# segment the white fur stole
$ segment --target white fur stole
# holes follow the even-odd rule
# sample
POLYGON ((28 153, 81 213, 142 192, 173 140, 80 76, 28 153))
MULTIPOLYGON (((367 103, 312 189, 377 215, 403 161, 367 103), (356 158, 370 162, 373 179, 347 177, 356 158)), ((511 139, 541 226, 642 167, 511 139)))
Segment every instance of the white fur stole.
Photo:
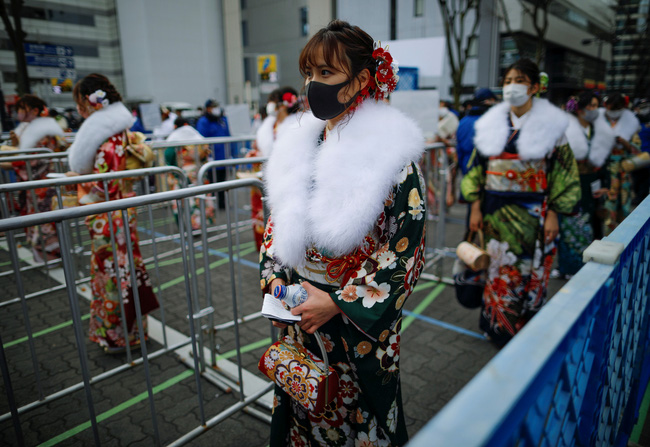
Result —
POLYGON ((196 129, 188 125, 184 125, 174 130, 166 139, 166 141, 182 141, 199 140, 203 140, 204 138, 196 129))
POLYGON ((285 267, 296 267, 304 264, 305 251, 313 245, 333 256, 340 256, 350 252, 362 244, 366 235, 371 231, 383 209, 385 200, 391 189, 399 180, 399 176, 405 165, 418 160, 423 152, 424 144, 422 133, 415 122, 387 104, 367 101, 358 108, 350 120, 342 123, 328 134, 328 139, 319 146, 318 141, 326 123, 317 119, 310 113, 298 114, 277 137, 271 157, 265 167, 264 177, 274 224, 274 254, 285 267))
MULTIPOLYGON (((563 138, 568 125, 568 118, 565 112, 553 105, 547 99, 533 98, 533 105, 528 114, 530 114, 520 130, 516 145, 519 157, 523 160, 540 159, 546 157, 554 148, 559 140, 563 138)), ((510 132, 509 120, 510 104, 505 101, 492 107, 480 118, 476 121, 474 143, 481 155, 487 157, 500 155, 504 151, 510 132)))
MULTIPOLYGON (((610 125, 614 132, 615 136, 619 136, 629 142, 635 134, 640 130, 640 123, 638 119, 634 114, 634 113, 627 109, 623 109, 622 115, 613 127, 610 125)), ((599 108, 599 115, 603 117, 609 123, 605 117, 605 108, 599 108)))
POLYGON ((260 152, 262 156, 269 156, 272 152, 274 141, 274 125, 276 120, 276 116, 267 116, 262 122, 256 134, 256 141, 257 147, 260 152))
POLYGON ((19 149, 28 149, 35 148, 38 143, 45 137, 52 136, 58 136, 63 137, 64 133, 63 131, 54 118, 48 117, 38 117, 29 123, 25 128, 20 137, 19 149))
POLYGON ((135 120, 131 113, 121 102, 116 102, 91 114, 83 123, 76 135, 73 143, 68 150, 68 157, 69 165, 71 170, 80 174, 87 174, 92 172, 95 158, 98 149, 109 137, 126 130, 130 128, 135 120))
POLYGON ((615 134, 603 116, 599 114, 593 124, 593 134, 590 140, 588 140, 579 121, 575 116, 568 114, 569 118, 569 126, 566 132, 567 139, 577 161, 582 160, 588 157, 592 165, 599 168, 603 166, 615 144, 615 134))

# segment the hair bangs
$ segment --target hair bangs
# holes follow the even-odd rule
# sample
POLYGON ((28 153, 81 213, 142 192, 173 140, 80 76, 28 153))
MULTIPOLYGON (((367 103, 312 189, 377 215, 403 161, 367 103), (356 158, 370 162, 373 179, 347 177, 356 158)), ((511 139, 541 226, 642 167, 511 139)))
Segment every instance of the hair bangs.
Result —
POLYGON ((308 77, 307 72, 311 67, 312 71, 318 64, 317 58, 322 55, 324 61, 327 66, 340 70, 350 77, 348 59, 344 48, 338 40, 336 34, 325 29, 323 29, 310 40, 303 49, 299 58, 299 68, 300 72, 303 77, 308 77))

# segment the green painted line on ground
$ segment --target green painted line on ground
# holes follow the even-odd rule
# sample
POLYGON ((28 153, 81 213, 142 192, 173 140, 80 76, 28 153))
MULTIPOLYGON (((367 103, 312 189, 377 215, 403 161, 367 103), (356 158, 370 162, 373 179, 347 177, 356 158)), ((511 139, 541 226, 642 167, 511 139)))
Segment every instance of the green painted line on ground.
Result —
MULTIPOLYGON (((99 423, 132 406, 148 398, 148 392, 145 391, 107 411, 100 414, 96 418, 99 423)), ((52 446, 64 441, 81 432, 91 427, 91 422, 87 421, 39 445, 39 447, 43 447, 52 446)), ((153 394, 156 394, 191 376, 195 373, 190 369, 169 379, 161 384, 153 387, 153 394)))
MULTIPOLYGON (((71 319, 67 321, 59 324, 37 332, 32 335, 32 338, 34 338, 42 336, 62 328, 70 326, 74 323, 71 319)), ((27 336, 11 341, 3 345, 4 348, 8 348, 13 346, 24 342, 28 340, 27 336)), ((81 317, 82 320, 86 320, 90 318, 90 314, 86 314, 81 317)))
POLYGON ((437 281, 430 281, 428 282, 419 284, 413 289, 413 293, 418 292, 424 289, 432 287, 435 285, 439 284, 439 282, 437 281))
POLYGON ((638 444, 641 435, 648 415, 648 411, 650 408, 650 382, 646 389, 639 411, 639 416, 636 424, 633 429, 630 439, 633 442, 638 444))
MULTIPOLYGON (((164 283, 160 286, 160 290, 165 290, 184 281, 185 277, 184 275, 164 283)), ((225 258, 209 264, 209 270, 229 262, 229 258, 225 258)), ((239 255, 244 256, 258 249, 256 247, 252 247, 241 251, 239 255)), ((196 275, 200 275, 204 273, 204 268, 200 268, 196 270, 196 275)))
MULTIPOLYGON (((424 299, 412 312, 414 314, 421 314, 445 288, 445 284, 438 284, 436 288, 427 295, 424 299)), ((416 316, 410 315, 403 320, 401 331, 404 332, 413 322, 416 316)))
MULTIPOLYGON (((128 400, 97 416, 97 422, 99 423, 115 415, 148 398, 148 392, 143 392, 128 400)), ((39 445, 39 447, 46 447, 55 445, 70 438, 75 435, 89 428, 92 426, 90 421, 85 422, 39 445)), ((193 375, 194 371, 189 369, 153 388, 153 394, 160 392, 193 375)), ((269 345, 272 341, 270 337, 241 347, 241 352, 243 353, 269 345)), ((231 350, 217 357, 217 360, 230 358, 236 356, 236 350, 231 350)))
MULTIPOLYGON (((244 353, 261 347, 268 346, 272 343, 272 339, 269 337, 259 341, 245 346, 241 348, 241 352, 244 353)), ((223 354, 217 356, 217 361, 222 359, 226 359, 235 356, 237 352, 235 348, 234 350, 228 351, 223 354)))
MULTIPOLYGON (((158 266, 161 267, 177 264, 183 261, 181 256, 176 258, 168 259, 167 260, 159 261, 158 266)), ((240 245, 241 248, 244 249, 251 246, 256 242, 252 241, 240 245)), ((155 263, 150 263, 145 265, 149 269, 155 267, 155 263)), ((201 252, 196 254, 195 258, 203 258, 203 253, 201 252)), ((223 253, 228 249, 224 248, 222 249, 214 249, 218 252, 223 253)))

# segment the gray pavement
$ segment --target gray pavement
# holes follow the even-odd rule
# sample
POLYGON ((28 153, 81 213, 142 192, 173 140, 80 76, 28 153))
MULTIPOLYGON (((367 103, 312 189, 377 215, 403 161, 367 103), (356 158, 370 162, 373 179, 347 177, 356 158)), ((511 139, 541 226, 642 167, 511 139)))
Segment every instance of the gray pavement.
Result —
MULTIPOLYGON (((406 419, 409 432, 412 436, 432 417, 497 353, 497 349, 478 335, 478 310, 463 309, 456 301, 452 285, 436 291, 436 285, 420 279, 419 288, 407 301, 404 309, 418 314, 406 317, 402 340, 401 368, 406 419), (438 319, 459 329, 448 329, 434 323, 438 319)), ((109 446, 156 445, 143 366, 139 366, 91 386, 101 444, 109 446)), ((27 302, 29 319, 33 329, 38 368, 44 396, 82 381, 67 293, 62 290, 27 302)), ((151 377, 155 388, 154 403, 161 444, 168 444, 200 424, 196 382, 187 367, 171 353, 150 360, 151 377)), ((50 445, 85 446, 94 444, 85 393, 81 390, 21 415, 20 422, 26 445, 50 445)), ((19 406, 39 399, 28 342, 20 339, 25 336, 24 317, 20 305, 11 305, 0 310, 0 332, 5 348, 14 393, 19 406)), ((192 446, 266 446, 269 441, 269 424, 243 412, 239 412, 191 442, 192 446)), ((163 303, 167 325, 189 335, 183 268, 176 256, 167 257, 158 280, 164 287, 158 298, 163 303)), ((210 262, 218 264, 211 271, 211 281, 216 311, 215 322, 225 322, 232 319, 228 263, 218 256, 210 256, 210 262)), ((256 252, 250 249, 241 265, 240 294, 244 315, 259 310, 260 298, 256 252)), ((201 399, 208 419, 238 401, 237 392, 227 393, 203 379, 201 399)), ((85 343, 91 376, 124 364, 125 355, 109 356, 86 339, 85 343)), ((241 328, 242 346, 266 340, 270 335, 268 323, 259 319, 241 328)), ((28 293, 56 283, 41 271, 33 271, 24 276, 28 293)), ((264 344, 243 354, 242 361, 246 369, 260 377, 256 364, 265 348, 264 344)), ((17 296, 14 279, 10 276, 0 277, 0 302, 17 296)), ((11 420, 0 422, 0 445, 17 445, 11 420)), ((234 347, 234 336, 231 330, 218 332, 219 354, 227 355, 234 347)), ((447 246, 455 246, 463 235, 463 227, 447 224, 447 246)), ((245 249, 251 247, 252 235, 248 226, 241 234, 241 246, 245 249)), ((7 252, 0 249, 0 272, 9 269, 7 252)), ((463 218, 466 207, 458 205, 451 208, 451 215, 463 218)), ((158 246, 159 252, 179 247, 174 241, 158 246)), ((159 342, 151 340, 146 344, 149 352, 162 348, 159 342)), ((209 246, 215 250, 226 250, 225 241, 216 241, 209 246)), ((564 282, 551 280, 550 295, 558 290, 564 282)), ((88 314, 88 301, 78 298, 82 314, 88 314)), ((8 400, 1 399, 0 414, 9 412, 8 400)), ((167 223, 155 228, 159 232, 166 232, 175 225, 167 223)), ((144 258, 151 255, 151 246, 142 246, 144 258)), ((199 274, 199 290, 204 291, 204 277, 199 274)), ((433 238, 436 224, 430 224, 429 238, 433 238)), ((450 273, 451 261, 446 261, 444 271, 450 273)), ((152 313, 152 318, 161 319, 159 310, 152 313)), ((158 211, 156 219, 167 217, 158 211)), ((148 267, 149 273, 154 276, 154 267, 148 267)), ((141 239, 146 239, 146 231, 141 231, 141 239)), ((204 266, 200 258, 196 268, 204 266)), ((84 334, 87 330, 87 320, 84 320, 84 334)))

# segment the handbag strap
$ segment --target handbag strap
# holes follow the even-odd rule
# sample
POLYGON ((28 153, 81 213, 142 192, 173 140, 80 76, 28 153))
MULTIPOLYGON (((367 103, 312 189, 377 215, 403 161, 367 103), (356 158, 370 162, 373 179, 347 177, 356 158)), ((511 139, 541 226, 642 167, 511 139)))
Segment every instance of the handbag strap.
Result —
POLYGON ((470 231, 468 234, 467 241, 469 242, 473 242, 475 235, 478 234, 479 238, 479 247, 484 250, 485 249, 484 236, 483 231, 479 228, 476 232, 470 231))

